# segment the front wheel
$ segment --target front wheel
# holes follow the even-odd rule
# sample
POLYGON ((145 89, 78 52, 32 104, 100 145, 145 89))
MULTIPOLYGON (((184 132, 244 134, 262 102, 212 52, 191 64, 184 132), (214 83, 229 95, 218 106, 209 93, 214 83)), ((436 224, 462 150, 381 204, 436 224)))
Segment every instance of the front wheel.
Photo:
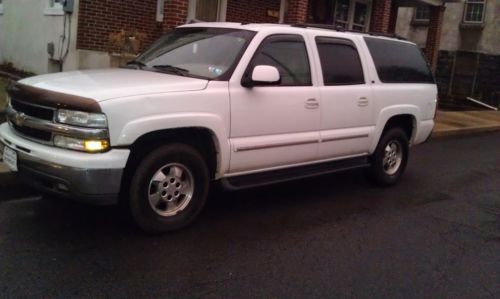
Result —
POLYGON ((385 132, 381 138, 375 151, 371 158, 370 176, 377 185, 383 186, 387 186, 395 184, 403 174, 409 157, 409 142, 406 134, 401 128, 392 128, 385 132))
POLYGON ((151 233, 172 231, 179 229, 191 223, 202 209, 206 201, 209 187, 209 173, 204 159, 196 149, 188 145, 182 144, 168 144, 154 150, 143 159, 138 166, 131 180, 130 191, 130 209, 135 222, 144 230, 151 233))

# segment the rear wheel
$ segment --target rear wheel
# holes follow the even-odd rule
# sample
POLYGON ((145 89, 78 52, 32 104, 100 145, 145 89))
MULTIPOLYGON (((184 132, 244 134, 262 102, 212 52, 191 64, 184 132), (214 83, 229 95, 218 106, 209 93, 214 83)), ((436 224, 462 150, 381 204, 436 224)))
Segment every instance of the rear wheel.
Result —
POLYGON ((375 183, 382 186, 392 185, 396 183, 404 172, 408 160, 409 152, 409 142, 406 133, 400 128, 392 128, 385 132, 381 138, 375 151, 371 158, 370 174, 375 183))
POLYGON ((131 180, 130 191, 130 209, 135 222, 144 230, 150 233, 171 231, 181 228, 191 223, 202 209, 206 201, 209 187, 209 173, 204 159, 196 149, 188 145, 176 143, 159 147, 144 157, 138 166, 131 180))

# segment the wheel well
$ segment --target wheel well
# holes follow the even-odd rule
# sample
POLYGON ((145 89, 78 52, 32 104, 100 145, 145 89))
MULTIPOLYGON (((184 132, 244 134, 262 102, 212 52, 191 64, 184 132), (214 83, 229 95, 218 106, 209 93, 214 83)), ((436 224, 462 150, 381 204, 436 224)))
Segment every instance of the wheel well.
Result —
POLYGON ((196 148, 204 158, 207 164, 211 177, 214 178, 217 170, 218 160, 218 148, 214 138, 214 134, 209 129, 193 127, 194 128, 184 128, 160 130, 147 133, 138 138, 130 147, 131 155, 127 163, 126 169, 134 169, 138 165, 142 158, 158 146, 171 142, 178 142, 190 145, 196 148))
POLYGON ((405 132, 408 138, 408 140, 411 140, 413 135, 413 131, 415 126, 415 117, 409 114, 405 114, 403 115, 397 115, 390 118, 387 122, 384 128, 383 133, 392 128, 398 127, 403 129, 405 132))

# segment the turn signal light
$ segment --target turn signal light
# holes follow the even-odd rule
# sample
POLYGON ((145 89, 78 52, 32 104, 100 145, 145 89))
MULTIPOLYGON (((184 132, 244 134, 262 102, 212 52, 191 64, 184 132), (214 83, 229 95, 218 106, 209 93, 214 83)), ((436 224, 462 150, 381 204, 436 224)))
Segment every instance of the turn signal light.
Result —
POLYGON ((85 140, 84 143, 84 147, 85 151, 90 152, 98 152, 106 150, 109 146, 109 144, 107 140, 85 140))

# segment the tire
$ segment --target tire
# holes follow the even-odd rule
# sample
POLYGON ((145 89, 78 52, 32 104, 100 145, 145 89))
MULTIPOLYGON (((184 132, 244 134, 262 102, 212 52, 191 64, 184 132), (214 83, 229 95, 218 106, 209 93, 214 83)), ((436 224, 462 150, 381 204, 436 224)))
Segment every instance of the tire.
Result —
POLYGON ((371 158, 371 165, 369 172, 371 178, 378 186, 387 186, 394 185, 401 177, 405 170, 409 155, 409 144, 408 137, 404 131, 400 128, 391 128, 383 134, 375 151, 371 158))
POLYGON ((191 224, 203 208, 207 199, 210 179, 208 169, 204 159, 196 149, 188 145, 178 143, 174 143, 159 147, 151 152, 142 159, 135 171, 130 182, 129 209, 136 224, 145 231, 149 233, 159 233, 177 230, 191 224))

